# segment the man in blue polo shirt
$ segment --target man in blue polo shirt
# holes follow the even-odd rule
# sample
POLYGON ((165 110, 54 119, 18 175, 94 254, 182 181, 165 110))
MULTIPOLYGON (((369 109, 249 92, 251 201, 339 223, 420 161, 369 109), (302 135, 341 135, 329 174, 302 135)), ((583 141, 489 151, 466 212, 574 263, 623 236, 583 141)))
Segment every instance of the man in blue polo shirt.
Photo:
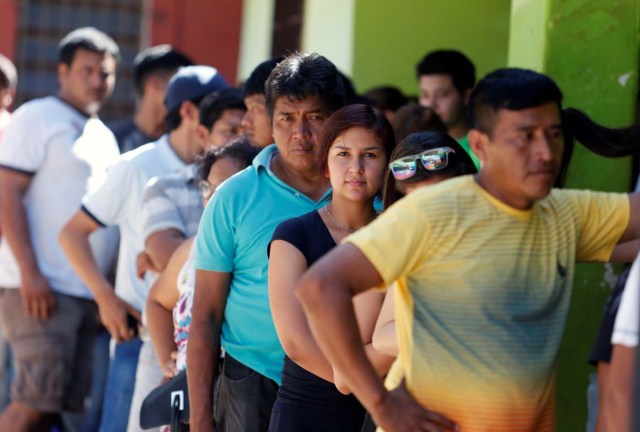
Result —
POLYGON ((200 431, 229 431, 266 431, 277 392, 284 355, 272 321, 268 298, 267 277, 268 266, 267 245, 276 226, 282 221, 322 207, 329 198, 329 184, 318 162, 318 138, 323 125, 329 115, 344 104, 344 89, 335 66, 325 58, 316 54, 297 53, 288 57, 273 70, 266 83, 266 105, 272 121, 275 144, 265 148, 255 159, 253 165, 227 181, 218 189, 204 212, 197 237, 196 267, 197 273, 187 357, 187 369, 192 429, 200 431), (217 423, 214 427, 212 402, 220 345, 225 349, 226 355, 219 383, 219 397, 215 415, 217 423))

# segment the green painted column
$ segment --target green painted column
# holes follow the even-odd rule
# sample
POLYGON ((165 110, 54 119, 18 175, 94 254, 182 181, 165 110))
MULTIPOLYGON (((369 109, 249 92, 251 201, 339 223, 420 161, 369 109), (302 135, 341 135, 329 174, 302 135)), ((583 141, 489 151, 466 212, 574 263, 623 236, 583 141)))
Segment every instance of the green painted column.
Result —
POLYGON ((460 49, 476 64, 478 78, 496 68, 505 66, 507 57, 507 44, 509 33, 510 0, 475 0, 471 1, 431 0, 404 0, 400 1, 378 0, 355 0, 353 36, 353 60, 352 77, 358 91, 365 91, 372 87, 380 85, 396 85, 408 94, 418 95, 418 87, 415 66, 427 52, 437 49, 460 49))
MULTIPOLYGON (((626 126, 634 121, 638 85, 640 1, 636 0, 512 0, 508 61, 509 66, 526 67, 546 73, 555 79, 564 92, 564 107, 576 107, 586 112, 599 123, 612 127, 626 126)), ((596 334, 605 299, 615 281, 619 268, 610 265, 582 264, 577 267, 571 310, 559 361, 558 380, 558 431, 584 431, 587 412, 586 392, 589 374, 596 371, 585 362, 596 334)), ((630 182, 630 159, 606 159, 592 154, 577 143, 569 173, 569 187, 611 191, 626 191, 630 182)))

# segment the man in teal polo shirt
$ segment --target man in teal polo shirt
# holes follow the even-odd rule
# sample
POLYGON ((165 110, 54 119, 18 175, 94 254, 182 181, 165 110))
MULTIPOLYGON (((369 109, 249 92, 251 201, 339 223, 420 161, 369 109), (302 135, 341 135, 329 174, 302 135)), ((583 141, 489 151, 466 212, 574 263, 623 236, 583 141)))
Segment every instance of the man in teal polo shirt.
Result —
POLYGON ((196 282, 187 356, 187 369, 192 431, 266 431, 280 380, 284 353, 277 336, 270 312, 267 283, 268 262, 267 247, 276 226, 282 221, 322 207, 329 199, 330 187, 318 160, 318 137, 328 115, 345 104, 344 89, 335 66, 327 59, 316 54, 295 53, 288 57, 273 70, 266 83, 266 105, 272 121, 275 144, 265 148, 255 159, 253 165, 227 181, 217 190, 204 212, 197 237, 196 266, 196 282), (221 344, 227 354, 218 384, 219 394, 214 423, 212 401, 221 344))
POLYGON ((467 135, 469 128, 467 117, 467 104, 475 83, 475 67, 468 57, 459 51, 451 50, 439 50, 430 52, 417 64, 416 69, 420 92, 419 101, 420 105, 433 109, 447 126, 449 135, 458 141, 471 157, 478 170, 480 169, 480 161, 470 148, 467 135))

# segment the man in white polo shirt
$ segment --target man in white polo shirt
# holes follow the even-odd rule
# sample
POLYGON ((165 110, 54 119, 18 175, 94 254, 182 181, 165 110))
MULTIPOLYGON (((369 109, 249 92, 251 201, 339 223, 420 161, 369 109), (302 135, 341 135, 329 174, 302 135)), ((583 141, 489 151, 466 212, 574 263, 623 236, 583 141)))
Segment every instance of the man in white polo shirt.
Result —
POLYGON ((192 162, 202 150, 195 131, 199 122, 198 105, 203 97, 213 91, 229 86, 216 69, 205 66, 191 66, 180 69, 170 80, 165 102, 168 112, 166 121, 169 132, 154 143, 147 144, 122 156, 119 162, 112 167, 105 182, 98 190, 85 196, 82 201, 82 206, 62 230, 60 238, 64 251, 76 272, 94 294, 99 308, 101 320, 117 344, 110 365, 100 431, 126 431, 134 387, 134 382, 142 341, 136 336, 137 324, 146 301, 149 284, 137 278, 135 264, 136 255, 144 249, 142 230, 142 208, 144 188, 150 178, 182 169, 192 162), (97 269, 96 259, 88 247, 87 239, 93 231, 107 225, 119 225, 121 240, 115 290, 97 269))
MULTIPOLYGON (((176 248, 187 238, 196 234, 203 209, 201 194, 196 173, 193 166, 191 169, 154 178, 147 185, 145 191, 142 217, 145 242, 145 259, 140 260, 143 265, 137 270, 149 269, 158 272, 163 271, 176 248)), ((197 129, 204 152, 212 147, 219 148, 223 147, 240 132, 240 122, 246 110, 242 97, 242 91, 236 88, 229 88, 207 95, 200 104, 199 111, 200 125, 197 129)))
MULTIPOLYGON (((16 370, 10 403, 0 416, 0 431, 49 430, 62 411, 81 411, 90 384, 93 341, 96 330, 96 307, 92 294, 76 275, 60 248, 57 239, 60 230, 86 193, 96 188, 106 177, 106 168, 118 158, 118 149, 114 136, 95 115, 113 90, 119 49, 109 36, 93 28, 81 28, 70 33, 59 43, 58 62, 59 94, 27 102, 18 110, 5 132, 0 147, 0 217, 3 223, 3 236, 0 251, 0 323, 13 352, 16 370)), ((115 250, 110 253, 104 229, 91 236, 89 250, 99 258, 96 267, 98 274, 104 275, 115 258, 115 250)))

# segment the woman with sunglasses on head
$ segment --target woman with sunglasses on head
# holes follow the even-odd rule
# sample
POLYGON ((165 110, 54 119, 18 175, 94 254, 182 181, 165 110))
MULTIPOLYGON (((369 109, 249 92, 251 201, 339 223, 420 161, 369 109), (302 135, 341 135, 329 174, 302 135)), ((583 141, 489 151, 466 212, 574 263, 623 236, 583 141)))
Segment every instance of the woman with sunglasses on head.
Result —
MULTIPOLYGON (((421 187, 435 184, 454 177, 477 173, 476 167, 470 157, 458 142, 445 133, 429 131, 411 134, 399 143, 392 154, 388 172, 385 181, 383 197, 385 209, 406 195, 421 187)), ((398 353, 394 315, 394 295, 409 295, 406 290, 404 280, 398 280, 388 290, 376 324, 373 336, 373 345, 376 350, 384 354, 396 357, 398 353)), ((400 362, 398 358, 389 372, 385 383, 388 388, 395 388, 402 381, 400 362)))
POLYGON ((434 131, 425 131, 411 134, 401 141, 394 150, 391 156, 391 160, 385 182, 383 195, 384 207, 387 208, 402 197, 420 187, 438 183, 444 180, 458 176, 477 173, 477 170, 470 157, 457 141, 445 133, 434 131))
MULTIPOLYGON (((332 367, 322 354, 311 333, 301 307, 294 294, 294 289, 302 274, 318 259, 338 244, 342 239, 376 218, 377 214, 373 204, 382 187, 383 177, 394 143, 393 130, 383 113, 365 105, 349 105, 335 112, 326 122, 320 141, 320 161, 333 189, 331 201, 322 209, 282 222, 275 231, 270 245, 269 280, 269 295, 272 314, 278 335, 286 354, 282 375, 282 384, 273 408, 269 430, 273 432, 318 431, 359 431, 363 423, 365 411, 355 397, 341 394, 335 387, 332 367)), ((354 302, 362 337, 374 364, 385 373, 393 359, 378 353, 369 345, 383 296, 374 292, 370 295, 357 297, 354 302)))

